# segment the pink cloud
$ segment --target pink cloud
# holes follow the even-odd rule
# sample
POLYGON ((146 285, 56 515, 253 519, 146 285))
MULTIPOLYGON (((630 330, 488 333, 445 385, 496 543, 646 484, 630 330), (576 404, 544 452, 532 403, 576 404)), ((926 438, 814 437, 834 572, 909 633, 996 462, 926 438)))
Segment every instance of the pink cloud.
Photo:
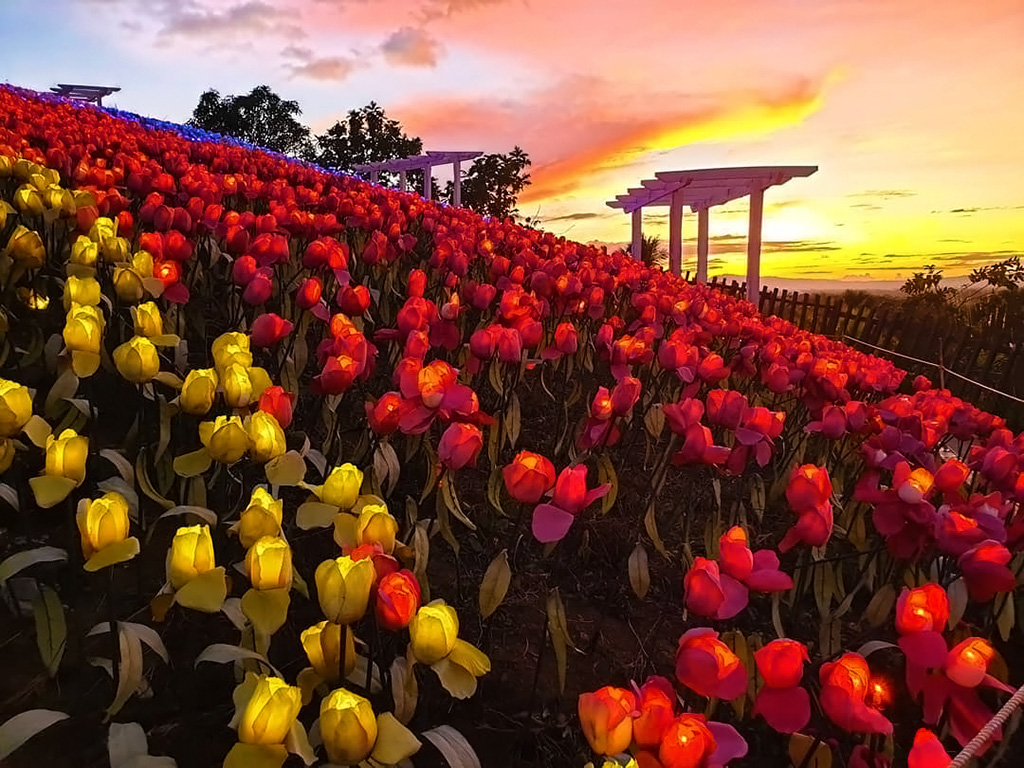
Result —
POLYGON ((381 46, 381 51, 389 63, 408 66, 421 67, 436 67, 441 48, 439 43, 423 29, 406 26, 399 29, 392 33, 381 46))

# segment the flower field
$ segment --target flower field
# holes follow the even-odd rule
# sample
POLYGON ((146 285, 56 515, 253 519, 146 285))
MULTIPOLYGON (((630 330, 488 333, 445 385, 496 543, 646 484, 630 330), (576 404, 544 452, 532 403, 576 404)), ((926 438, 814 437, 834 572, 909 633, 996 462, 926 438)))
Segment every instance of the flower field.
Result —
MULTIPOLYGON (((0 759, 7 765, 204 766, 361 765, 717 767, 755 765, 945 768, 1024 680, 1015 587, 1024 561, 1024 442, 999 419, 874 357, 758 313, 752 305, 616 254, 362 182, 203 132, 0 86, 0 612, 0 759)), ((1004 761, 1018 717, 978 750, 982 766, 1004 761)))

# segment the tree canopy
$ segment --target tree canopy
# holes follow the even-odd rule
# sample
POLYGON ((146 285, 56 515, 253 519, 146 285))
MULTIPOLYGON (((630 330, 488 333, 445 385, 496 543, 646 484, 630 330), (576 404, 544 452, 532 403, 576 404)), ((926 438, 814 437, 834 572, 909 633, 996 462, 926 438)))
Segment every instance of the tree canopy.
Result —
MULTIPOLYGON (((203 93, 188 124, 241 139, 255 145, 296 156, 330 169, 351 173, 357 165, 413 156, 424 152, 420 137, 408 136, 398 120, 388 117, 383 108, 373 101, 361 108, 349 110, 345 117, 322 133, 314 136, 308 127, 298 121, 302 111, 297 101, 284 100, 264 84, 243 95, 222 96, 213 88, 203 93)), ((518 217, 518 196, 531 180, 526 170, 531 164, 528 154, 517 145, 511 152, 482 155, 464 171, 461 189, 461 204, 482 214, 499 218, 518 217)), ((453 189, 452 181, 442 188, 435 179, 432 185, 432 198, 445 202, 451 202, 453 189)), ((422 189, 422 171, 414 170, 407 173, 410 189, 422 189)), ((381 174, 381 183, 396 183, 397 174, 381 174)))
POLYGON ((310 143, 310 129, 296 119, 303 112, 297 101, 284 100, 264 84, 243 95, 229 95, 222 97, 217 90, 209 89, 202 94, 188 124, 207 130, 231 136, 271 150, 290 155, 306 154, 310 143))

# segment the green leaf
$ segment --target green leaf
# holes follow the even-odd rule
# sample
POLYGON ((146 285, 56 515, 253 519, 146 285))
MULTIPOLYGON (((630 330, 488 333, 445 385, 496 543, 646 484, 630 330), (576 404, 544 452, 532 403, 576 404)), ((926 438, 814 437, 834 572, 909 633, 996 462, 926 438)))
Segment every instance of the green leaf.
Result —
POLYGON ((45 709, 34 709, 15 715, 0 726, 0 759, 4 759, 41 731, 60 721, 68 719, 68 715, 64 713, 45 709))
POLYGON ((7 580, 19 572, 32 565, 45 562, 65 562, 69 559, 67 552, 63 549, 54 547, 44 546, 16 553, 0 562, 0 586, 4 585, 7 580))

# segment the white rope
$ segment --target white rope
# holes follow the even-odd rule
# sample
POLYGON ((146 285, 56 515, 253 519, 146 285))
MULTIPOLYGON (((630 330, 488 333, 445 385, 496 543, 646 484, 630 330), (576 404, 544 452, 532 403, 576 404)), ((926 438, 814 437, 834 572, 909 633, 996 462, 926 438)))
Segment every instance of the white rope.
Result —
POLYGON ((950 764, 950 768, 963 768, 975 755, 978 750, 990 740, 993 735, 1005 722, 1024 702, 1024 686, 1020 686, 1014 694, 982 729, 963 749, 950 764))
POLYGON ((858 343, 877 351, 938 369, 955 376, 975 386, 1024 405, 1024 399, 1006 393, 974 380, 940 364, 910 356, 880 347, 848 335, 843 334, 843 339, 858 343))

